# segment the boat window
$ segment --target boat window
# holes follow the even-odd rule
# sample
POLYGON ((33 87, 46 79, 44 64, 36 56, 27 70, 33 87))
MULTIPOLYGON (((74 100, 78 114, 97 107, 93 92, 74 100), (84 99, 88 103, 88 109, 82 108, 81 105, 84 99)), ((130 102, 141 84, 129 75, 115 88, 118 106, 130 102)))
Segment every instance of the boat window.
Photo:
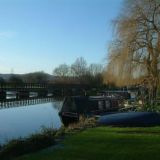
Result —
POLYGON ((109 109, 110 108, 110 104, 109 100, 106 100, 105 103, 105 109, 109 109))
POLYGON ((104 101, 98 101, 98 106, 99 110, 103 110, 104 108, 104 101))

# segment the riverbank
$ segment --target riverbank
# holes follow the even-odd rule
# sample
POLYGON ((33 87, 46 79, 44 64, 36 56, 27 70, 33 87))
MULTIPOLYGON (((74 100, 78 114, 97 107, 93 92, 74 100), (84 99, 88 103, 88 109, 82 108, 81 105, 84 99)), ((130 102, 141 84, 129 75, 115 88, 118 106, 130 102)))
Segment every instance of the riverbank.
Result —
POLYGON ((41 131, 30 135, 26 137, 20 137, 16 139, 13 139, 4 144, 5 145, 0 146, 0 159, 3 160, 10 160, 25 154, 33 153, 46 148, 49 147, 53 147, 57 145, 61 141, 65 138, 79 132, 84 130, 88 128, 91 128, 96 127, 96 119, 94 118, 88 118, 80 117, 80 119, 78 123, 75 123, 71 124, 67 127, 66 128, 62 126, 62 127, 57 130, 53 128, 47 128, 43 127, 41 131))
POLYGON ((91 128, 75 134, 71 136, 65 138, 58 146, 40 151, 36 153, 31 154, 27 154, 23 156, 16 159, 17 160, 53 160, 51 159, 58 160, 97 160, 97 159, 104 160, 123 160, 127 159, 132 160, 151 160, 149 159, 159 160, 160 158, 159 149, 160 151, 160 127, 133 128, 124 128, 102 127, 95 128, 91 128))

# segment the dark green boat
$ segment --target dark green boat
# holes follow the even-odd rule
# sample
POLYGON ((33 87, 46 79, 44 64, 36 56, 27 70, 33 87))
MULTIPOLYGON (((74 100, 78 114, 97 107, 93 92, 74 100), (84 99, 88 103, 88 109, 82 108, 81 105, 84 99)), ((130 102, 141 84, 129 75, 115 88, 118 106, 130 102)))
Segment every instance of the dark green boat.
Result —
POLYGON ((119 110, 120 109, 118 100, 116 99, 103 96, 74 96, 72 97, 66 97, 63 103, 62 109, 61 110, 59 114, 61 116, 62 122, 65 124, 63 125, 67 125, 71 123, 79 121, 80 114, 87 117, 90 117, 96 115, 103 115, 110 112, 114 112, 119 110))

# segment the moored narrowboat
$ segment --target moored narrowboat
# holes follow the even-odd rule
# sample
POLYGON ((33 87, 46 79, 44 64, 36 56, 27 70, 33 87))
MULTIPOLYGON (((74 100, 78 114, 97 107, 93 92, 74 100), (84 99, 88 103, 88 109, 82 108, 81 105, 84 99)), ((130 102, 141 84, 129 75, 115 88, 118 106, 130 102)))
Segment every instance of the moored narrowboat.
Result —
POLYGON ((88 117, 96 115, 103 115, 110 112, 115 112, 119 110, 120 108, 119 104, 117 99, 103 96, 74 96, 72 97, 66 97, 63 103, 62 109, 61 110, 59 114, 61 116, 62 122, 65 124, 63 125, 67 125, 71 123, 79 121, 80 114, 81 115, 88 117))

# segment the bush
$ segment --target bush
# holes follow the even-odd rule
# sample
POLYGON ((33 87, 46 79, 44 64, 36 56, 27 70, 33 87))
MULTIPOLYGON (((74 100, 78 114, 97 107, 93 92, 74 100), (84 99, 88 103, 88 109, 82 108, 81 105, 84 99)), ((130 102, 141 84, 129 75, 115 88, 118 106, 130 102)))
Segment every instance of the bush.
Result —
POLYGON ((68 126, 68 128, 66 128, 66 132, 74 132, 81 131, 87 128, 91 128, 96 127, 96 118, 94 117, 90 118, 86 118, 82 116, 81 116, 78 123, 73 123, 68 126))
POLYGON ((65 136, 65 133, 66 129, 63 125, 60 129, 58 129, 55 135, 55 138, 61 138, 65 136))

